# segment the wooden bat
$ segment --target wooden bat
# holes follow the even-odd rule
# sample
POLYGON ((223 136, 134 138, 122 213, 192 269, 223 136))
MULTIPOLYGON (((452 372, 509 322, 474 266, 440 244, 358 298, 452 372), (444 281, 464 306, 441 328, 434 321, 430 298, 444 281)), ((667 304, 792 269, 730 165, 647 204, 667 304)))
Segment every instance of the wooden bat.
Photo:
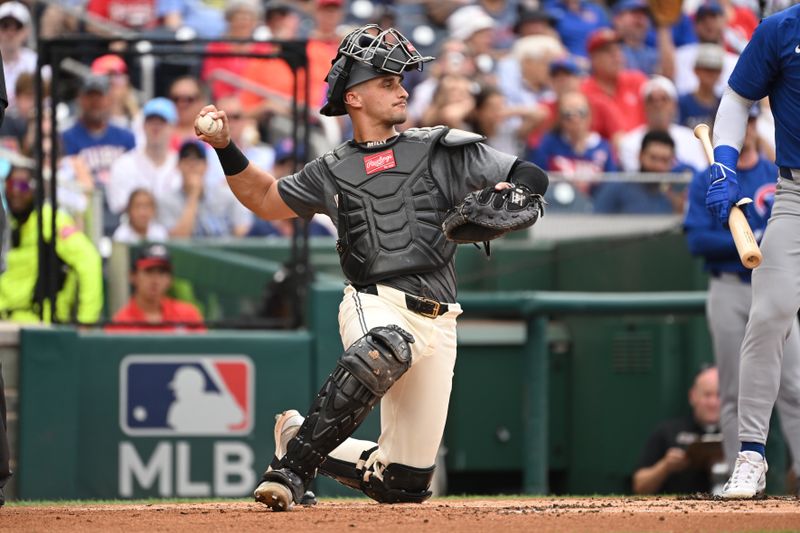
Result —
MULTIPOLYGON (((746 268, 751 269, 755 268, 760 265, 762 258, 762 254, 759 248, 758 244, 742 210, 736 205, 730 207, 729 219, 728 224, 742 263, 746 268)), ((700 123, 694 129, 694 135, 702 144, 710 165, 713 165, 714 161, 713 149, 710 137, 710 129, 708 125, 700 123)), ((739 204, 749 203, 753 201, 750 199, 745 199, 739 204)))

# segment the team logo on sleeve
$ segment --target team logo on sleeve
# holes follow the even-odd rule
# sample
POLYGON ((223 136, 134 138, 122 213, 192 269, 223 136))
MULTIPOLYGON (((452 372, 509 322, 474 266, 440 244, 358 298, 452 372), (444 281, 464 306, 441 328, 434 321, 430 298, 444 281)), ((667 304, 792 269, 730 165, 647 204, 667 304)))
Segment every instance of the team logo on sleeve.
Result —
POLYGON ((135 436, 226 436, 248 434, 252 430, 254 418, 254 366, 247 356, 209 356, 131 355, 123 359, 120 365, 120 426, 125 434, 135 436))
POLYGON ((392 149, 383 151, 363 157, 366 174, 369 175, 396 167, 395 157, 392 149))

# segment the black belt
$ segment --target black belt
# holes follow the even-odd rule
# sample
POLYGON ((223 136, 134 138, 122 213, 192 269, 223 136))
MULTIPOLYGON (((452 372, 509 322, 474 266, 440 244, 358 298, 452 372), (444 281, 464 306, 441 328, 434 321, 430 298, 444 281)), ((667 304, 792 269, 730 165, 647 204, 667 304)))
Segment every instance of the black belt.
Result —
MULTIPOLYGON (((403 293, 405 296, 405 303, 407 309, 429 318, 435 318, 449 312, 448 304, 439 302, 435 300, 403 293)), ((376 284, 355 288, 359 292, 374 295, 378 295, 378 290, 376 284)))
POLYGON ((734 272, 725 271, 711 270, 710 273, 712 277, 716 278, 720 278, 724 274, 729 274, 734 275, 739 277, 742 282, 747 283, 751 283, 752 272, 748 270, 743 272, 741 271, 732 271, 734 272))
POLYGON ((793 172, 791 168, 783 166, 779 167, 779 174, 782 178, 790 180, 794 180, 793 172))

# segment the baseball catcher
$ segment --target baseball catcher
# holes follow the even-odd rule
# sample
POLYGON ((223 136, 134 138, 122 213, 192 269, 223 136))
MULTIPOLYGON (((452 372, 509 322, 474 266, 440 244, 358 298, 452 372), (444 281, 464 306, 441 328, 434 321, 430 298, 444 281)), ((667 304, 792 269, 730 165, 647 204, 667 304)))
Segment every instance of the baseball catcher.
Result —
MULTIPOLYGON (((800 242, 796 239, 800 209, 800 127, 797 120, 800 98, 797 88, 800 83, 800 3, 762 20, 738 60, 719 105, 714 126, 714 163, 710 168, 705 205, 721 225, 727 225, 731 209, 745 197, 746 184, 739 181, 740 152, 744 144, 749 110, 754 103, 768 96, 775 124, 776 160, 780 175, 769 220, 761 242, 763 261, 752 273, 752 300, 740 353, 738 408, 738 434, 740 446, 731 475, 721 494, 722 498, 757 498, 765 492, 767 475, 766 444, 772 410, 779 393, 789 384, 794 387, 800 380, 796 372, 786 377, 792 361, 784 359, 784 351, 800 307, 800 242)), ((799 410, 796 403, 791 408, 795 413, 799 410)))
POLYGON ((397 132, 396 126, 405 122, 408 94, 402 85, 404 73, 434 59, 422 56, 400 32, 367 24, 344 37, 328 74, 327 102, 320 112, 328 116, 349 115, 355 137, 306 165, 300 172, 280 180, 249 163, 230 139, 225 112, 209 105, 200 112, 223 120, 222 130, 197 136, 214 146, 233 192, 242 203, 263 219, 310 218, 316 213, 327 213, 337 225, 339 262, 348 281, 339 310, 339 323, 344 351, 305 416, 290 409, 277 418, 275 456, 255 491, 255 499, 278 512, 301 502, 309 483, 320 472, 383 503, 422 502, 429 498, 435 459, 444 429, 456 355, 456 318, 462 311, 456 300, 454 257, 458 241, 484 240, 533 223, 539 214, 537 196, 545 193, 549 179, 539 167, 484 145, 482 136, 441 126, 397 132), (471 191, 481 191, 475 202, 492 207, 504 223, 492 229, 486 222, 487 216, 472 216, 464 205, 460 219, 446 217, 471 191), (381 405, 381 434, 377 443, 349 438, 377 404, 381 405))

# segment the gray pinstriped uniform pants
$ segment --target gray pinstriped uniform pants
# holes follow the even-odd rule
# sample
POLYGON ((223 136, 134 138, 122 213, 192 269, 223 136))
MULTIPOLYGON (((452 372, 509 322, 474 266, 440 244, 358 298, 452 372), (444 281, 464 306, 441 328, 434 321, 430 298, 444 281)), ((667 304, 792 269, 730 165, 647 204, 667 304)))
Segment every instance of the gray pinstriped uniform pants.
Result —
MULTIPOLYGON (((724 439, 723 443, 727 463, 732 471, 739 447, 738 403, 740 376, 740 351, 751 306, 752 298, 751 285, 734 274, 724 274, 710 280, 708 289, 707 318, 712 337, 716 363, 719 371, 720 381, 719 388, 721 404, 720 423, 724 439)), ((784 348, 784 352, 779 391, 776 404, 785 440, 791 451, 796 472, 800 472, 800 330, 796 319, 784 348)))
MULTIPOLYGON (((766 443, 770 416, 779 391, 791 401, 785 408, 796 413, 800 411, 799 393, 800 374, 793 360, 787 362, 784 357, 784 347, 792 329, 797 323, 797 313, 800 306, 800 184, 781 178, 778 184, 771 216, 761 243, 763 263, 753 271, 752 286, 752 303, 741 351, 739 386, 739 440, 766 443)), ((800 423, 781 419, 786 431, 800 431, 800 423)), ((792 449, 797 466, 800 450, 792 449)))

